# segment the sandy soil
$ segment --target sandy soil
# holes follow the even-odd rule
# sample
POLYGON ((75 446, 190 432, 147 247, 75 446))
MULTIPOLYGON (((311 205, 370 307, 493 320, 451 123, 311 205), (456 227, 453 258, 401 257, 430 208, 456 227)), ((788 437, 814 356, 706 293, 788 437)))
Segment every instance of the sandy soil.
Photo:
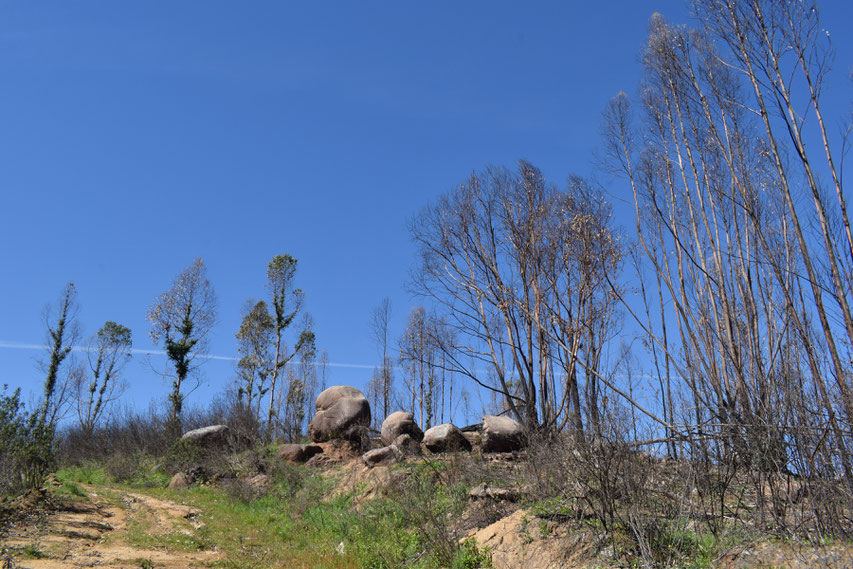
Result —
POLYGON ((93 488, 82 485, 90 500, 70 501, 57 509, 32 516, 11 526, 2 540, 3 555, 0 555, 0 569, 8 567, 34 569, 97 567, 121 569, 140 568, 175 568, 198 567, 223 557, 215 548, 198 550, 195 546, 180 546, 181 537, 186 535, 186 544, 196 544, 195 533, 202 525, 198 520, 198 512, 187 506, 131 492, 117 491, 104 495, 97 494, 93 488), (139 540, 140 533, 155 537, 149 541, 158 545, 145 547, 130 542, 139 540), (161 541, 157 537, 169 537, 161 541))

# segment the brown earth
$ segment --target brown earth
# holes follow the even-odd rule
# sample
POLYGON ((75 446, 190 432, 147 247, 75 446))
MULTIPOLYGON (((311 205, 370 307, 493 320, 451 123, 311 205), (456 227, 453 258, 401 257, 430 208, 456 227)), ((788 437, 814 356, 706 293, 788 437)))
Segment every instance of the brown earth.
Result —
POLYGON ((173 569, 202 566, 223 556, 214 546, 207 548, 195 533, 202 525, 198 520, 198 512, 187 506, 127 491, 103 491, 99 496, 92 487, 80 484, 88 495, 88 500, 66 500, 20 518, 0 535, 0 568, 43 569, 98 567, 119 569, 144 568, 173 569))

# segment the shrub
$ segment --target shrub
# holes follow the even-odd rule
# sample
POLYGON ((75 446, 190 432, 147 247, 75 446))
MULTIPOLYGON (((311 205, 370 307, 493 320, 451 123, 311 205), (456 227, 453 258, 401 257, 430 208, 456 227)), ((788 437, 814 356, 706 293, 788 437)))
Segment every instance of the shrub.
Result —
POLYGON ((20 401, 20 389, 15 390, 11 395, 6 395, 7 386, 4 385, 0 399, 0 495, 14 495, 26 489, 40 486, 46 474, 51 470, 55 463, 54 440, 54 430, 53 425, 40 420, 37 413, 27 413, 20 401))

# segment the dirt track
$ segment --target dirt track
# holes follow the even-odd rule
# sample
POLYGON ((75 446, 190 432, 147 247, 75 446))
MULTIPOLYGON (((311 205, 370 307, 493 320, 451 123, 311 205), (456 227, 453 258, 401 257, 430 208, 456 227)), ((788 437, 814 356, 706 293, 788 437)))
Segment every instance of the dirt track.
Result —
POLYGON ((91 567, 120 568, 182 568, 198 566, 222 557, 215 547, 205 548, 196 533, 202 524, 198 520, 198 512, 187 506, 135 493, 115 490, 107 495, 98 495, 93 488, 82 485, 90 499, 70 502, 61 507, 13 525, 2 540, 4 555, 0 555, 0 569, 8 567, 40 569, 91 567))

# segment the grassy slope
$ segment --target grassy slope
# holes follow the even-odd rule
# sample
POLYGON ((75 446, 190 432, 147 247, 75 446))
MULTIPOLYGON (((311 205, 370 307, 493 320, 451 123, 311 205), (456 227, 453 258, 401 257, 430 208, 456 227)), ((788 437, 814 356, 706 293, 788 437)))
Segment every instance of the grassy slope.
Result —
POLYGON ((401 490, 415 492, 427 511, 417 512, 408 511, 392 498, 379 498, 366 502, 358 508, 353 507, 354 492, 334 491, 336 476, 311 471, 303 467, 287 466, 274 473, 272 487, 262 494, 241 483, 196 486, 183 491, 163 488, 161 475, 150 481, 141 480, 131 486, 120 486, 109 483, 102 470, 95 468, 74 468, 61 471, 62 492, 74 495, 77 481, 94 485, 100 494, 115 490, 130 490, 188 505, 201 511, 203 525, 192 537, 180 532, 155 535, 143 524, 130 525, 127 537, 129 543, 144 548, 161 548, 169 550, 217 549, 226 555, 213 566, 227 568, 264 568, 277 566, 315 568, 451 567, 460 569, 489 566, 488 557, 469 544, 458 548, 453 541, 440 547, 428 542, 429 534, 422 531, 413 515, 448 520, 464 506, 464 492, 448 489, 424 473, 415 473, 401 490))

